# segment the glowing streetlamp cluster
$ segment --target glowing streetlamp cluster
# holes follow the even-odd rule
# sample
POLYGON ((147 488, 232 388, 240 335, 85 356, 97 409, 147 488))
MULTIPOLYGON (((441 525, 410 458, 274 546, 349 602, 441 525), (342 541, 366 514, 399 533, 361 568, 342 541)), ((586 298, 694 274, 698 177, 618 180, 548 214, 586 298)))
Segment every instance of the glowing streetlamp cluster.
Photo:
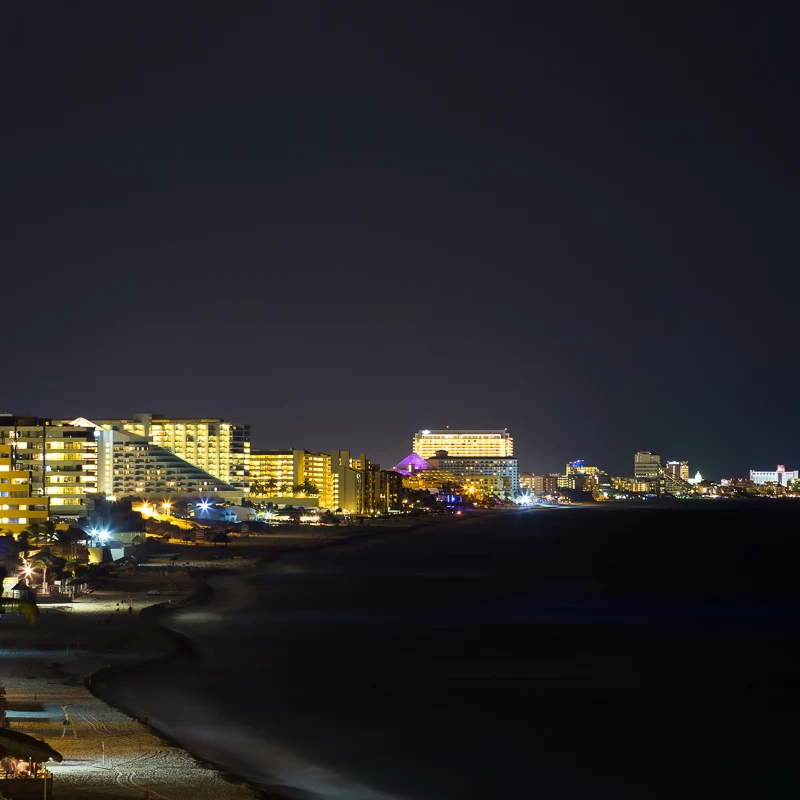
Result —
POLYGON ((157 517, 160 513, 166 516, 170 515, 173 504, 173 502, 166 499, 159 504, 157 503, 152 503, 145 501, 139 505, 133 507, 133 510, 141 514, 145 517, 157 517))

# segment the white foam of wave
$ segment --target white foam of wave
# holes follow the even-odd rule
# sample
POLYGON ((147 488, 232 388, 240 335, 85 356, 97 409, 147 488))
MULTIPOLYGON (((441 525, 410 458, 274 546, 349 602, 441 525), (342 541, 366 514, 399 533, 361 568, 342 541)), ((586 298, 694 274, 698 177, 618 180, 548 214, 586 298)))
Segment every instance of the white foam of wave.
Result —
POLYGON ((173 726, 154 719, 159 728, 197 754, 251 781, 265 785, 277 785, 298 790, 320 800, 409 800, 399 795, 386 793, 355 781, 340 773, 313 763, 280 745, 258 738, 237 727, 228 725, 214 725, 208 728, 173 726))

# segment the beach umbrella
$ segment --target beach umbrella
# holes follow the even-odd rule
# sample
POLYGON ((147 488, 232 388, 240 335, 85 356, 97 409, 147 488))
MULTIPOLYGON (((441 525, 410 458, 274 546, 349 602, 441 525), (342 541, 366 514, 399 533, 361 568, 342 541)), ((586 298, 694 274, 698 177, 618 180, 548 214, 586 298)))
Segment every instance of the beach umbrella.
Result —
POLYGON ((30 758, 37 763, 43 763, 52 760, 60 763, 63 759, 61 754, 56 751, 44 741, 20 732, 8 729, 0 729, 0 758, 8 756, 19 758, 30 758))

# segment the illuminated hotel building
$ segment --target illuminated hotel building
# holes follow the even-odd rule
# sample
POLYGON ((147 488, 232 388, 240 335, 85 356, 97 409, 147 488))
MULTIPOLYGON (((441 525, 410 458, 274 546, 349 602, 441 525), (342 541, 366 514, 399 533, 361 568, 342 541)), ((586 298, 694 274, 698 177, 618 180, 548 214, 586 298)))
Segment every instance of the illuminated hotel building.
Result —
POLYGON ((291 487, 302 481, 298 481, 298 460, 295 456, 295 450, 251 450, 250 457, 250 492, 254 497, 265 498, 287 497, 292 495, 291 487))
POLYGON ((49 497, 40 495, 34 496, 32 491, 30 470, 15 469, 13 462, 13 446, 9 444, 0 444, 0 533, 19 534, 31 524, 46 522, 49 518, 49 497))
POLYGON ((613 487, 620 491, 636 493, 645 493, 652 492, 656 488, 657 484, 648 480, 634 477, 612 477, 611 482, 613 487))
POLYGON ((598 484, 598 477, 601 472, 600 468, 593 466, 587 466, 582 459, 566 463, 565 474, 558 477, 558 488, 567 488, 582 491, 591 491, 598 484))
POLYGON ((634 477, 639 479, 648 480, 657 480, 661 472, 660 455, 650 453, 649 451, 640 451, 635 454, 634 465, 634 477))
POLYGON ((319 493, 316 497, 321 506, 330 507, 331 497, 331 459, 328 454, 311 452, 300 449, 287 449, 285 450, 252 450, 250 454, 250 475, 251 495, 264 499, 288 500, 296 498, 294 487, 303 485, 307 481, 315 486, 319 493))
POLYGON ((685 481, 689 481, 689 466, 687 461, 667 461, 665 470, 674 477, 685 481))
POLYGON ((489 493, 515 492, 519 490, 519 482, 518 459, 506 457, 454 457, 441 455, 426 459, 435 469, 446 470, 456 476, 457 480, 464 485, 471 484, 478 490, 489 493))
POLYGON ((483 456, 500 457, 513 457, 513 439, 507 430, 446 430, 421 430, 414 435, 412 451, 424 459, 435 457, 438 451, 446 451, 447 455, 453 457, 479 457, 483 456))
POLYGON ((798 480, 799 470, 787 471, 784 465, 778 465, 776 471, 764 471, 750 470, 750 479, 754 484, 759 485, 763 483, 776 483, 783 486, 787 486, 790 482, 798 480))
POLYGON ((596 476, 601 472, 600 468, 593 466, 586 466, 584 460, 578 460, 571 462, 567 462, 564 474, 569 475, 580 474, 578 475, 596 476))
POLYGON ((128 432, 149 439, 153 444, 170 452, 246 495, 249 491, 250 473, 250 426, 229 423, 220 418, 168 418, 159 414, 139 414, 127 419, 100 419, 94 420, 102 429, 128 432))
MULTIPOLYGON (((526 490, 530 493, 540 495, 545 493, 546 489, 545 480, 547 476, 530 473, 519 473, 519 485, 521 490, 526 490)), ((556 476, 552 483, 552 490, 555 491, 558 485, 558 479, 556 476)))
POLYGON ((265 501, 335 509, 359 514, 382 513, 399 504, 400 478, 396 474, 380 470, 379 466, 371 464, 365 453, 353 458, 347 450, 333 450, 330 454, 296 449, 280 450, 253 450, 250 455, 251 471, 251 498, 265 501), (317 493, 307 497, 299 488, 307 482, 316 487, 317 493))
POLYGON ((536 475, 531 473, 525 473, 521 472, 519 475, 519 485, 521 490, 527 490, 532 493, 535 493, 536 487, 536 475))
POLYGON ((107 496, 126 497, 139 497, 143 499, 166 500, 178 498, 217 501, 241 502, 243 498, 242 490, 225 483, 166 449, 155 445, 146 437, 127 432, 98 428, 98 490, 107 496))
POLYGON ((392 471, 401 477, 403 488, 414 490, 426 490, 438 492, 446 487, 452 489, 461 484, 450 470, 435 469, 429 462, 417 455, 412 453, 393 467, 392 471))
POLYGON ((30 473, 30 492, 33 497, 48 497, 51 516, 73 519, 85 516, 92 507, 91 495, 98 492, 97 466, 97 441, 94 427, 77 424, 61 424, 49 419, 0 414, 0 444, 12 445, 12 469, 30 473))

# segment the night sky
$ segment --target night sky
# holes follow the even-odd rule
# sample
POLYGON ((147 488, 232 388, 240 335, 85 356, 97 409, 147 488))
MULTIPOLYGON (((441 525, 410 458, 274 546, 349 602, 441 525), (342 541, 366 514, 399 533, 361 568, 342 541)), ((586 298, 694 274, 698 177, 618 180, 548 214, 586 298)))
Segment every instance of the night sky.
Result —
POLYGON ((126 415, 141 411, 226 418, 252 424, 253 446, 365 450, 385 467, 405 457, 419 428, 510 428, 524 470, 560 470, 567 459, 584 458, 617 474, 631 474, 634 450, 649 449, 715 477, 800 463, 794 420, 798 392, 797 337, 798 22, 788 4, 359 2, 113 3, 5 1, 0 9, 3 120, 0 237, 5 345, 0 410, 57 417, 126 415))

